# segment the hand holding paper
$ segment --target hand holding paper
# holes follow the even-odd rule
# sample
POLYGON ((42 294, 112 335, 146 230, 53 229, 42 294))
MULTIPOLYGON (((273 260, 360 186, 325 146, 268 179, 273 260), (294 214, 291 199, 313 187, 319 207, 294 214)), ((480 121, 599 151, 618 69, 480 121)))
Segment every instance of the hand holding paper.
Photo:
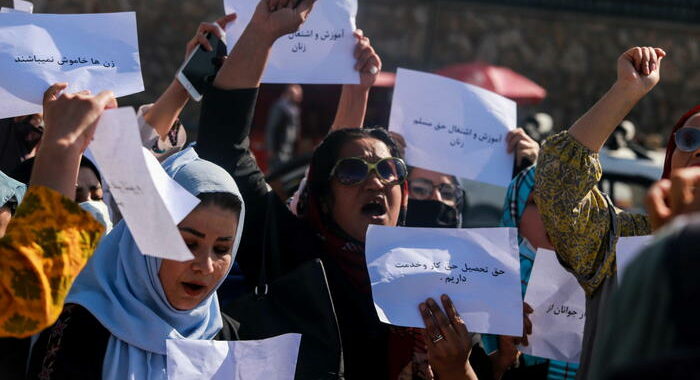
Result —
POLYGON ((200 201, 167 175, 154 156, 146 149, 142 147, 135 113, 131 107, 107 111, 101 118, 90 147, 91 152, 97 161, 97 165, 104 176, 139 249, 147 255, 180 261, 191 260, 193 256, 185 244, 176 226, 200 201))
POLYGON ((59 92, 66 88, 66 83, 52 85, 44 94, 46 132, 43 135, 32 174, 31 185, 40 185, 54 189, 70 199, 75 198, 75 186, 80 156, 94 134, 96 123, 105 108, 116 107, 116 102, 111 91, 105 91, 94 97, 86 94, 65 94, 57 96, 59 92))
POLYGON ((444 313, 431 297, 419 306, 425 327, 422 331, 428 350, 428 361, 433 372, 439 379, 458 378, 477 379, 469 363, 469 357, 472 349, 471 338, 467 327, 448 296, 442 294, 441 299, 444 310, 444 313))
POLYGON ((316 2, 312 0, 303 0, 299 2, 295 0, 285 1, 283 7, 278 6, 280 2, 270 4, 266 1, 259 2, 247 0, 224 0, 226 14, 236 12, 239 20, 227 27, 227 46, 231 50, 240 39, 245 38, 244 30, 261 37, 264 43, 272 45, 266 70, 262 79, 264 83, 314 83, 359 84, 359 73, 354 69, 355 60, 353 56, 355 41, 353 34, 357 9, 357 0, 325 0, 316 2))
POLYGON ((370 225, 367 233, 366 246, 366 257, 372 288, 372 293, 379 318, 383 322, 401 326, 423 327, 424 323, 416 306, 428 298, 448 294, 471 331, 504 335, 521 336, 523 328, 518 255, 515 229, 503 228, 470 229, 418 228, 386 227, 370 225))
POLYGON ((406 142, 406 160, 409 165, 446 173, 459 177, 506 187, 510 182, 513 168, 513 154, 507 152, 506 134, 516 126, 516 106, 514 102, 499 95, 471 85, 436 75, 403 69, 398 69, 389 125, 391 131, 402 135, 406 142))

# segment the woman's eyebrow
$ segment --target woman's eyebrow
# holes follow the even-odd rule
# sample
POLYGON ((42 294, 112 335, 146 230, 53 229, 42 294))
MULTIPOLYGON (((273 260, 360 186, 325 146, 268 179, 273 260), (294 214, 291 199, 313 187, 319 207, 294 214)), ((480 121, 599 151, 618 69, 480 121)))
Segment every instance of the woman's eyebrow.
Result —
POLYGON ((178 227, 180 231, 184 231, 196 236, 200 238, 204 238, 205 236, 205 234, 194 229, 189 227, 178 227))
POLYGON ((217 238, 217 241, 231 241, 233 240, 233 236, 229 236, 227 237, 221 237, 217 238))

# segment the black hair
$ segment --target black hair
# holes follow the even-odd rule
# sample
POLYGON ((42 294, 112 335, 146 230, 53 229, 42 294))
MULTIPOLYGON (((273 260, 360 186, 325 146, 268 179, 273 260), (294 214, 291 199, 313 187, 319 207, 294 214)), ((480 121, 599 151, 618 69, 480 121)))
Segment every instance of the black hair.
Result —
MULTIPOLYGON (((453 175, 447 175, 447 176, 454 186, 455 185, 461 187, 461 185, 457 177, 453 175)), ((411 172, 415 169, 417 168, 413 166, 407 166, 407 178, 410 177, 411 172)), ((430 170, 428 169, 423 169, 426 170, 430 170)))
POLYGON ((84 168, 82 167, 87 168, 91 170, 95 175, 98 181, 102 184, 102 180, 101 175, 99 171, 92 161, 84 156, 82 156, 80 162, 79 167, 84 168))
MULTIPOLYGON (((453 175, 447 175, 453 185, 457 187, 459 192, 457 200, 455 207, 458 211, 460 219, 465 206, 468 202, 466 191, 462 186, 457 177, 453 175)), ((410 176, 411 172, 417 167, 408 166, 408 170, 407 181, 410 176)), ((429 170, 428 168, 424 170, 429 170)))
POLYGON ((25 185, 29 185, 33 168, 35 157, 32 157, 22 162, 8 174, 13 178, 25 184, 25 185))
POLYGON ((221 208, 225 210, 234 212, 239 217, 242 209, 242 203, 241 199, 237 196, 231 193, 225 192, 207 192, 201 193, 197 196, 201 201, 200 206, 216 206, 221 208))
POLYGON ((315 196, 323 198, 330 194, 330 174, 339 157, 339 154, 343 146, 348 142, 365 138, 373 138, 381 141, 388 147, 392 156, 402 158, 399 147, 390 135, 385 129, 377 127, 359 129, 355 128, 337 130, 330 133, 315 150, 312 157, 310 166, 313 171, 308 179, 309 192, 315 194, 315 196))

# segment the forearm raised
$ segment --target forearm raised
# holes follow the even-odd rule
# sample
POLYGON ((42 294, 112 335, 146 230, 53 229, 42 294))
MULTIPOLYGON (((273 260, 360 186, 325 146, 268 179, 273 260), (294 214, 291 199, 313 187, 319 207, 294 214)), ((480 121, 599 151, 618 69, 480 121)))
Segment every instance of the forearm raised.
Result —
POLYGON ((144 115, 144 119, 149 125, 153 127, 160 138, 165 138, 173 125, 180 115, 189 100, 189 96, 186 90, 177 80, 173 80, 166 90, 150 108, 144 115))
POLYGON ((369 94, 369 90, 355 85, 344 85, 341 94, 335 118, 330 131, 348 128, 362 128, 366 113, 369 94))
POLYGON ((616 83, 606 93, 593 107, 576 121, 569 130, 569 134, 579 142, 593 151, 598 152, 615 129, 643 96, 643 95, 625 86, 624 84, 616 83))

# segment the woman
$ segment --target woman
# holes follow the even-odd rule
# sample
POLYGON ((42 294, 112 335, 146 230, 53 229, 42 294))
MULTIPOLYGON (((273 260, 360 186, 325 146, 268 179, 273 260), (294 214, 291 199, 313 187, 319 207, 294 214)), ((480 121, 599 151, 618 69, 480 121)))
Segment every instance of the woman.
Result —
MULTIPOLYGON (((536 172, 534 196, 537 214, 541 219, 546 230, 546 238, 555 249, 560 260, 576 277, 587 294, 587 313, 581 362, 578 378, 587 378, 587 372, 593 352, 593 344, 596 335, 598 317, 603 313, 616 282, 615 259, 615 249, 618 237, 645 235, 651 233, 650 220, 646 215, 628 213, 614 207, 609 200, 597 187, 601 174, 598 152, 603 144, 633 106, 657 84, 660 78, 661 60, 667 55, 661 48, 635 47, 622 54, 617 62, 617 81, 603 97, 567 131, 552 136, 543 147, 536 172)), ((696 132, 674 134, 668 148, 665 166, 665 176, 678 168, 700 164, 700 146, 691 138, 696 132), (671 147, 676 142, 680 142, 679 146, 671 147)), ((689 117, 685 123, 679 123, 689 128, 698 125, 698 117, 689 117)))
MULTIPOLYGON (((519 173, 512 181, 507 190, 501 222, 501 226, 518 228, 518 236, 522 295, 524 299, 535 258, 537 249, 554 249, 549 241, 543 224, 537 213, 533 198, 533 193, 535 182, 536 167, 532 166, 519 173)), ((504 376, 508 378, 549 379, 575 379, 578 364, 545 359, 527 355, 520 356, 515 346, 522 340, 526 343, 526 337, 521 338, 485 336, 483 338, 487 353, 496 350, 490 355, 492 362, 495 379, 504 376), (516 369, 508 370, 516 361, 521 365, 516 369)), ((525 304, 526 314, 533 311, 529 305, 525 304)))
POLYGON ((644 249, 625 271, 623 279, 604 316, 600 338, 596 342, 596 354, 591 363, 591 379, 695 379, 700 377, 698 369, 698 326, 695 312, 697 308, 696 296, 700 290, 700 284, 697 273, 700 268, 700 257, 697 253, 700 246, 700 220, 697 214, 699 204, 697 190, 693 202, 683 204, 677 196, 685 197, 693 191, 685 186, 694 187, 700 182, 700 167, 674 169, 676 179, 669 190, 670 199, 663 200, 680 207, 668 211, 667 226, 657 235, 655 241, 644 249), (683 215, 695 211, 695 215, 683 215))
POLYGON ((172 178, 202 201, 178 226, 187 246, 195 257, 192 261, 180 262, 147 256, 140 252, 124 220, 100 243, 95 255, 77 279, 66 301, 66 308, 55 325, 42 333, 33 350, 28 378, 45 378, 166 379, 166 339, 208 339, 235 340, 234 323, 220 312, 216 291, 230 269, 240 240, 245 212, 242 198, 234 181, 223 169, 198 157, 192 148, 168 158, 163 166, 172 178))
MULTIPOLYGON (((418 167, 409 167, 409 202, 406 226, 415 227, 446 227, 457 228, 461 227, 464 220, 462 215, 466 202, 466 193, 455 176, 418 167)), ((518 128, 509 132, 506 137, 506 144, 508 153, 515 153, 515 175, 534 164, 537 158, 539 150, 538 143, 528 136, 522 128, 518 128)), ((402 136, 392 132, 392 136, 404 150, 406 145, 402 136)))
MULTIPOLYGON (((346 129, 330 133, 313 154, 306 189, 297 208, 300 218, 296 216, 272 193, 250 151, 248 138, 257 92, 270 48, 276 39, 297 29, 308 15, 313 1, 303 0, 295 8, 292 1, 280 1, 281 8, 271 12, 266 0, 260 2, 249 24, 216 77, 212 87, 204 95, 197 148, 201 156, 224 167, 235 178, 250 209, 256 211, 248 214, 238 262, 249 280, 255 281, 258 277, 267 212, 274 212, 278 226, 278 234, 267 238, 277 240, 281 251, 279 259, 267 267, 268 280, 272 280, 308 260, 320 257, 324 263, 340 328, 347 379, 388 378, 392 372, 396 375, 411 359, 412 351, 403 357, 389 357, 389 327, 379 322, 373 305, 364 254, 365 233, 369 224, 396 226, 402 224, 408 197, 405 183, 406 167, 399 155, 397 146, 384 130, 346 129)), ((376 75, 379 62, 372 50, 366 50, 358 59, 357 68, 365 79, 376 75)), ((449 367, 440 366, 442 357, 435 354, 432 363, 437 374, 449 367)), ((364 105, 368 88, 358 87, 358 100, 364 105)), ((445 340, 434 345, 459 345, 459 339, 445 340)), ((467 365, 464 361, 457 366, 466 378, 467 365)), ((441 355, 451 359, 450 351, 440 351, 441 355)))
POLYGON ((87 262, 104 229, 88 213, 79 209, 73 200, 80 156, 90 138, 96 121, 107 106, 115 102, 111 92, 104 92, 95 97, 82 94, 64 94, 56 97, 56 90, 61 85, 54 85, 46 91, 44 107, 48 129, 37 154, 36 170, 26 194, 24 185, 6 179, 0 189, 0 201, 11 210, 17 207, 5 236, 0 238, 0 355, 0 369, 3 379, 24 379, 31 338, 28 338, 54 323, 61 311, 64 300, 75 277, 87 262))

